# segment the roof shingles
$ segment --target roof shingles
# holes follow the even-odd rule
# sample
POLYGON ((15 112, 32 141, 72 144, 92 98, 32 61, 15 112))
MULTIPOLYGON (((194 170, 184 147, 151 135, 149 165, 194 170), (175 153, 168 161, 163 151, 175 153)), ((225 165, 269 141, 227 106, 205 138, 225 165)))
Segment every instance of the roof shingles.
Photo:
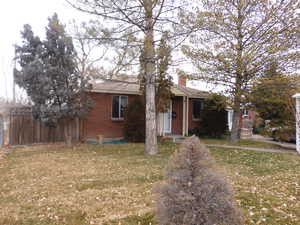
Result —
MULTIPOLYGON (((141 95, 139 84, 136 82, 131 82, 116 80, 102 80, 101 82, 97 81, 92 83, 93 88, 91 92, 102 93, 123 94, 141 95)), ((186 96, 192 98, 205 98, 208 96, 208 92, 202 91, 196 89, 180 86, 176 84, 174 84, 171 88, 172 93, 176 96, 186 96)))

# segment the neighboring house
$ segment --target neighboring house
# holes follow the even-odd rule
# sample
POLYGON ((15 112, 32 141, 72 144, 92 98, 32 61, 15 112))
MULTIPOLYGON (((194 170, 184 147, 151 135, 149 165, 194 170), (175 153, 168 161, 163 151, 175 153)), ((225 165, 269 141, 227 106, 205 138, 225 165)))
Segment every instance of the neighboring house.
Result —
MULTIPOLYGON (((256 112, 252 110, 243 108, 245 109, 241 109, 241 112, 239 125, 240 131, 240 136, 242 139, 246 139, 252 137, 253 133, 253 126, 256 115, 256 112)), ((228 113, 228 126, 230 132, 232 128, 233 116, 233 110, 230 108, 227 109, 228 113)))
MULTIPOLYGON (((94 138, 98 135, 102 135, 106 138, 119 138, 123 137, 124 116, 124 111, 128 104, 133 101, 134 98, 141 97, 140 88, 138 82, 131 82, 115 80, 101 80, 103 81, 94 82, 92 91, 89 93, 94 103, 94 108, 89 113, 85 122, 85 134, 86 138, 94 138)), ((164 113, 159 113, 157 120, 157 127, 158 135, 162 136, 169 135, 188 135, 188 130, 196 127, 200 118, 200 113, 203 106, 203 101, 208 95, 208 93, 203 91, 186 87, 186 79, 182 78, 179 78, 179 85, 174 84, 171 89, 174 96, 170 105, 170 109, 164 113)))
POLYGON ((242 109, 242 111, 240 119, 240 128, 241 130, 240 135, 241 139, 245 139, 250 138, 253 136, 253 129, 254 121, 256 116, 256 112, 250 109, 242 109))
POLYGON ((11 110, 21 107, 22 107, 22 105, 9 103, 1 103, 0 101, 0 148, 4 146, 8 146, 10 143, 10 118, 11 110))

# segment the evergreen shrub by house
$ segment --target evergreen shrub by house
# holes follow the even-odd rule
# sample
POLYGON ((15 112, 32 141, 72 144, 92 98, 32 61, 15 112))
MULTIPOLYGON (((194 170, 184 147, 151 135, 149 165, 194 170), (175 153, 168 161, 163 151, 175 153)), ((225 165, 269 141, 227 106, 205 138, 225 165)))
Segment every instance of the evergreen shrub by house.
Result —
POLYGON ((226 102, 226 98, 223 96, 216 94, 212 94, 209 98, 205 99, 204 102, 203 108, 201 112, 201 119, 198 124, 198 127, 192 131, 192 133, 197 135, 198 136, 204 136, 216 138, 220 138, 224 135, 225 135, 228 129, 227 120, 226 102))
POLYGON ((156 195, 156 219, 160 225, 242 225, 242 217, 239 210, 235 206, 233 193, 230 186, 226 180, 224 175, 217 172, 215 163, 206 147, 202 145, 197 137, 193 136, 185 141, 181 146, 180 150, 173 155, 169 162, 166 172, 165 181, 155 186, 154 191, 156 195))
POLYGON ((144 142, 145 140, 145 105, 141 98, 140 97, 136 97, 128 106, 125 112, 124 131, 124 137, 130 142, 144 142))

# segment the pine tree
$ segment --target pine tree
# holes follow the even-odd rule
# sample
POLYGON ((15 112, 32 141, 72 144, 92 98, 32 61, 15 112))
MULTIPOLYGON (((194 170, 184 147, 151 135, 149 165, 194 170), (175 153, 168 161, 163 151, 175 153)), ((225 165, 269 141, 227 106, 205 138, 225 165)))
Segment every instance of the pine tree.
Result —
MULTIPOLYGON (((15 71, 16 84, 25 89, 33 104, 33 113, 35 118, 38 119, 50 126, 54 126, 60 121, 64 120, 66 129, 72 119, 77 118, 84 118, 91 106, 91 102, 86 94, 89 88, 88 80, 80 76, 80 74, 76 69, 76 63, 75 58, 76 54, 71 37, 66 34, 64 26, 60 22, 56 13, 49 20, 48 26, 46 28, 46 40, 41 41, 39 37, 34 36, 32 29, 29 25, 25 25, 22 33, 23 45, 17 46, 16 50, 17 54, 17 59, 20 69, 15 71)), ((69 128, 65 130, 65 135, 66 141, 70 142, 69 128)))

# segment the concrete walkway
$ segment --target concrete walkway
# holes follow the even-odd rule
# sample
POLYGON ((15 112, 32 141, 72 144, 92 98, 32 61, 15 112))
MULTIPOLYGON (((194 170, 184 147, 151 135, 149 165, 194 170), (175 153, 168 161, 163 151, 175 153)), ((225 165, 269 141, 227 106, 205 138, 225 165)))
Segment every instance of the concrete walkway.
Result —
POLYGON ((228 149, 235 149, 250 150, 264 152, 271 152, 280 153, 284 153, 299 154, 296 151, 292 150, 278 149, 264 148, 248 147, 242 146, 226 145, 209 144, 205 145, 208 147, 209 147, 227 148, 228 149))
POLYGON ((250 139, 256 141, 267 143, 274 144, 278 145, 284 148, 285 148, 295 149, 296 151, 296 144, 291 143, 281 142, 273 141, 273 139, 269 137, 265 137, 260 135, 253 135, 250 139))

